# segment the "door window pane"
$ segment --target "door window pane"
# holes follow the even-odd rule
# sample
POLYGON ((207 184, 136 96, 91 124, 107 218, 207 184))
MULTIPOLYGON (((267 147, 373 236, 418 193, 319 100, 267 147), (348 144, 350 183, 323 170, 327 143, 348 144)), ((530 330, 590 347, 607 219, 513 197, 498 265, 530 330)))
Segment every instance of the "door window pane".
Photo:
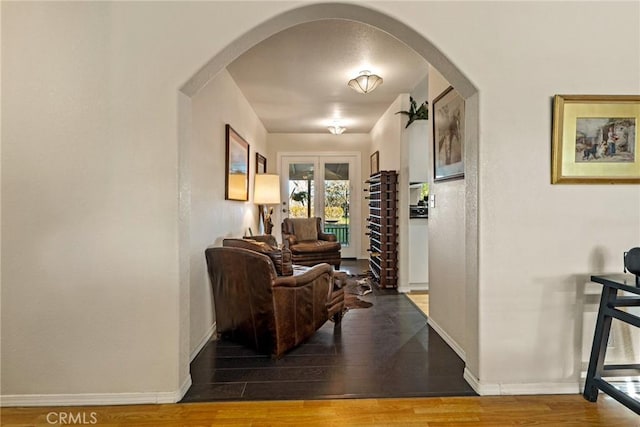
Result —
POLYGON ((324 207, 325 227, 325 232, 335 234, 339 242, 345 246, 349 245, 350 200, 349 187, 349 163, 326 163, 324 170, 325 205, 324 207))
POLYGON ((292 163, 289 165, 288 188, 289 198, 288 202, 289 206, 289 217, 294 218, 305 218, 314 216, 314 167, 313 163, 292 163))

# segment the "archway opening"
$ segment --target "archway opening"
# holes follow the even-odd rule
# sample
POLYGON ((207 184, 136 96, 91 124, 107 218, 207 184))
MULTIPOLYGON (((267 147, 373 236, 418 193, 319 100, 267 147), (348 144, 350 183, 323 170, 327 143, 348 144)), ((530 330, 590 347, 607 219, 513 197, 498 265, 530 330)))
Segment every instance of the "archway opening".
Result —
MULTIPOLYGON (((469 79, 441 52, 424 36, 405 24, 389 16, 359 5, 330 3, 304 6, 270 18, 233 42, 209 61, 180 89, 178 111, 179 117, 180 245, 180 333, 182 338, 180 342, 180 375, 182 379, 189 376, 189 363, 194 350, 190 348, 190 325, 191 255, 194 251, 190 241, 191 190, 189 164, 187 160, 190 154, 192 133, 191 124, 191 100, 208 82, 222 71, 237 57, 259 42, 290 27, 311 21, 327 19, 343 19, 357 21, 377 28, 393 36, 415 51, 444 76, 465 100, 465 115, 464 158, 465 164, 464 195, 464 251, 465 283, 461 284, 465 297, 465 303, 455 315, 464 317, 464 337, 459 339, 457 352, 462 354, 466 365, 465 376, 478 377, 479 336, 478 331, 478 176, 479 112, 478 91, 469 79)), ((448 338, 447 328, 443 327, 437 332, 448 338)))

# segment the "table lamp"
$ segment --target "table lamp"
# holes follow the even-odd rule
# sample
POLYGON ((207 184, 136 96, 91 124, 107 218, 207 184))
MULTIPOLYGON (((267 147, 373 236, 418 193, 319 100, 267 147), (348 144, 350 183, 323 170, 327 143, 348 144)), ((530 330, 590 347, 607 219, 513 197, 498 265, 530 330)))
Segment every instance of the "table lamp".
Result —
POLYGON ((271 217, 273 212, 273 206, 267 210, 267 205, 276 205, 281 203, 280 190, 280 184, 279 175, 275 174, 255 174, 254 193, 254 203, 259 205, 259 208, 264 218, 264 228, 265 234, 271 234, 273 226, 271 217))

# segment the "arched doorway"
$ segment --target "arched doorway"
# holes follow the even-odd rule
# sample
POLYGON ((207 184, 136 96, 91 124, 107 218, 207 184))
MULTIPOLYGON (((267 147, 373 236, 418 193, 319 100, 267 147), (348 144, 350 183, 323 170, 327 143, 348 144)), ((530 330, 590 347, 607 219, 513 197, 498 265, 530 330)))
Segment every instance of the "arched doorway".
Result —
MULTIPOLYGON (((465 265, 465 303, 457 315, 463 314, 464 336, 463 342, 467 372, 476 377, 478 373, 478 239, 478 207, 477 198, 478 172, 479 106, 477 89, 454 64, 425 37, 402 22, 369 8, 353 4, 339 4, 332 3, 304 6, 272 17, 234 41, 212 59, 181 88, 179 100, 179 158, 184 159, 189 151, 190 134, 190 99, 213 77, 226 67, 232 60, 257 43, 289 27, 314 20, 329 19, 342 19, 358 21, 375 27, 392 35, 418 53, 444 76, 464 98, 466 103, 465 166, 464 206, 465 254, 460 256, 465 265)), ((189 220, 189 182, 185 164, 181 160, 180 165, 180 257, 180 332, 183 337, 189 337, 189 220)), ((181 361, 180 372, 188 372, 189 358, 189 340, 181 340, 181 361)))

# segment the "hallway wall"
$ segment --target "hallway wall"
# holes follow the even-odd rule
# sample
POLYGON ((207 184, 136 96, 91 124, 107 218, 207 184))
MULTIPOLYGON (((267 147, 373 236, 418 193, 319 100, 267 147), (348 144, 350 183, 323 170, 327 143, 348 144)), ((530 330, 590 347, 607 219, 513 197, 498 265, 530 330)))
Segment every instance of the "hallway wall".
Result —
POLYGON ((189 348, 192 355, 210 335, 215 317, 212 294, 204 256, 204 249, 211 246, 222 246, 222 238, 248 236, 248 228, 258 231, 257 207, 252 203, 255 171, 255 152, 266 154, 267 132, 242 93, 227 71, 223 70, 192 98, 192 116, 193 136, 188 149, 189 159, 188 163, 190 194, 190 242, 190 339, 189 348), (226 147, 225 124, 230 124, 235 131, 249 143, 249 202, 225 200, 225 153, 226 147))

